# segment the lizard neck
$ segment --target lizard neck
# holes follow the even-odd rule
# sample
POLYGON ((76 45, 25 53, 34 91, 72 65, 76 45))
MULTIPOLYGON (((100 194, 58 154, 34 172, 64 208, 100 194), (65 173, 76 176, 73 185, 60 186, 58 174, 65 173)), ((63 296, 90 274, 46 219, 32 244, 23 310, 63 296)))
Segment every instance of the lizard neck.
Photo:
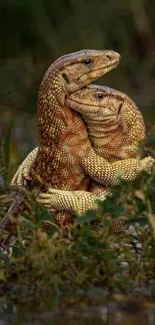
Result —
MULTIPOLYGON (((66 91, 63 79, 59 71, 51 66, 45 74, 40 86, 38 97, 38 122, 39 144, 39 148, 37 156, 34 164, 31 170, 31 175, 34 180, 44 185, 50 183, 54 172, 59 168, 60 161, 59 152, 62 140, 66 130, 67 124, 67 120, 65 114, 65 108, 66 110, 65 101, 66 91)), ((54 182, 57 183, 58 179, 54 182)))
POLYGON ((121 153, 121 149, 123 146, 124 141, 123 136, 123 130, 121 124, 116 121, 107 125, 103 125, 103 124, 99 122, 97 123, 93 121, 87 120, 87 126, 89 137, 94 148, 98 155, 99 155, 111 161, 116 160, 122 158, 120 157, 121 153))
POLYGON ((142 155, 142 152, 139 147, 140 142, 144 141, 145 137, 145 127, 143 118, 140 112, 135 105, 125 105, 119 119, 113 118, 107 121, 103 120, 98 121, 93 118, 93 116, 87 116, 82 114, 87 126, 89 137, 94 148, 97 153, 98 154, 103 157, 110 161, 115 161, 119 159, 136 158, 137 154, 142 155))
POLYGON ((35 181, 46 186, 51 186, 55 188, 60 188, 60 184, 62 189, 77 189, 79 185, 86 187, 88 181, 81 169, 80 164, 77 163, 79 156, 78 152, 82 151, 82 147, 86 148, 89 144, 87 131, 84 123, 80 115, 76 112, 70 109, 66 103, 65 99, 67 92, 62 78, 58 70, 57 74, 46 74, 41 84, 38 99, 38 118, 39 140, 39 147, 38 154, 32 169, 31 170, 31 176, 35 181), (77 168, 73 167, 77 165, 79 166, 77 168))
POLYGON ((54 71, 52 74, 46 73, 44 77, 39 90, 38 101, 38 121, 39 143, 40 146, 45 146, 50 147, 53 145, 57 144, 61 137, 65 129, 67 122, 65 112, 65 103, 64 105, 66 93, 65 86, 63 82, 62 78, 58 71, 54 71))

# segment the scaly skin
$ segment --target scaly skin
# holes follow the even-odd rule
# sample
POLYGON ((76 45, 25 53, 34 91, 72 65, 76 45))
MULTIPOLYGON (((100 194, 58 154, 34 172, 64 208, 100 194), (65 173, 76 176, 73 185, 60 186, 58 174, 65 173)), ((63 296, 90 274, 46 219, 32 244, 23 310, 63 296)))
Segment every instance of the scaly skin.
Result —
MULTIPOLYGON (((125 94, 113 89, 106 87, 92 85, 71 95, 68 99, 69 106, 81 113, 84 120, 87 126, 89 137, 93 147, 100 156, 104 157, 114 165, 118 159, 121 163, 126 158, 132 158, 138 156, 139 146, 138 148, 139 143, 145 140, 145 127, 142 115, 133 101, 125 94)), ((47 193, 41 193, 38 198, 37 201, 43 204, 48 208, 53 208, 60 211, 65 211, 65 210, 77 215, 83 215, 88 209, 96 207, 94 200, 99 199, 105 199, 105 194, 110 193, 102 185, 92 182, 89 192, 83 191, 66 191, 53 189, 49 189, 47 193)), ((131 174, 137 173, 137 178, 145 165, 148 164, 148 172, 154 159, 148 157, 136 163, 139 164, 139 170, 131 169, 131 174)), ((123 178, 124 169, 122 176, 123 178)), ((132 169, 132 164, 130 166, 132 169)))
POLYGON ((50 187, 69 190, 87 189, 89 184, 90 179, 88 176, 97 181, 106 185, 113 183, 117 183, 116 175, 119 170, 125 168, 126 178, 135 178, 135 169, 139 168, 136 161, 126 161, 115 163, 114 167, 108 162, 96 154, 91 145, 84 122, 79 114, 69 108, 66 104, 66 96, 80 89, 107 72, 118 64, 120 58, 117 53, 110 51, 93 51, 87 50, 65 56, 57 60, 48 70, 44 77, 39 91, 38 108, 39 147, 38 153, 35 161, 30 171, 30 175, 36 184, 42 184, 44 189, 50 187), (130 163, 133 171, 133 175, 126 168, 130 163))
MULTIPOLYGON (((139 142, 145 139, 145 127, 142 115, 132 100, 126 95, 116 90, 100 86, 90 86, 69 96, 67 101, 70 106, 71 107, 82 113, 82 116, 86 123, 90 140, 97 154, 107 158, 113 166, 118 165, 121 172, 123 166, 124 173, 123 177, 129 180, 139 176, 142 169, 147 169, 149 172, 152 165, 153 159, 149 157, 140 161, 132 158, 136 156, 139 142), (98 98, 98 95, 103 95, 103 98, 98 98), (125 160, 123 159, 132 157, 131 159, 125 160), (132 146, 132 148, 126 148, 132 146)), ((95 183, 91 185, 91 192, 81 191, 71 192, 73 191, 64 191, 50 188, 48 193, 42 193, 38 198, 38 202, 45 204, 46 207, 62 211, 68 210, 74 214, 84 214, 88 208, 95 207, 94 200, 98 198, 103 199, 105 198, 105 191, 101 185, 95 183)), ((22 185, 23 181, 23 174, 26 178, 29 174, 29 168, 32 162, 31 159, 35 159, 37 150, 37 147, 21 165, 12 182, 12 185, 22 185)), ((83 151, 83 161, 85 161, 85 154, 83 151)), ((114 179, 110 185, 116 183, 114 179)))
MULTIPOLYGON (((72 154, 68 155, 68 146, 74 147, 75 143, 78 147, 77 150, 81 155, 81 149, 90 146, 90 143, 85 125, 80 116, 75 111, 71 111, 65 104, 65 100, 68 95, 84 87, 117 66, 120 60, 120 55, 114 51, 106 50, 85 50, 66 55, 55 61, 46 72, 40 87, 38 97, 38 120, 39 142, 39 148, 36 159, 30 171, 30 176, 34 183, 34 185, 38 185, 42 188, 47 188, 51 186, 55 188, 70 189, 78 189, 79 185, 83 189, 87 189, 89 180, 82 170, 79 164, 74 172, 74 181, 71 185, 71 179, 68 179, 70 166, 74 166, 75 159, 72 154)), ((105 169, 105 174, 109 173, 105 169)), ((17 204, 17 212, 19 205, 17 204)))
MULTIPOLYGON (((76 164, 77 168, 72 168, 75 164, 76 159, 80 160, 82 148, 85 150, 91 146, 85 125, 80 115, 65 105, 66 96, 82 88, 106 73, 116 66, 119 62, 120 56, 116 53, 112 51, 99 51, 85 50, 64 56, 51 65, 44 77, 40 87, 38 99, 38 119, 39 141, 39 148, 35 162, 30 171, 30 176, 36 184, 42 184, 44 188, 51 187, 65 189, 75 189, 81 188, 86 189, 88 185, 88 178, 82 170, 80 164, 76 164)), ((111 176, 105 166, 104 171, 108 182, 108 174, 111 179, 111 176)), ((96 156, 94 152, 95 160, 96 156)))

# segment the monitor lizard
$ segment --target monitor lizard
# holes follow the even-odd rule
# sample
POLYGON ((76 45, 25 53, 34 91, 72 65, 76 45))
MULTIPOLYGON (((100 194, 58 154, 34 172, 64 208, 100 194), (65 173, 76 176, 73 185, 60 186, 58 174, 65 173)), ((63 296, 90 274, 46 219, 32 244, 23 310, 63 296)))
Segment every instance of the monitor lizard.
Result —
MULTIPOLYGON (((79 166, 77 173, 77 180, 76 185, 72 187, 67 180, 70 162, 72 159, 71 154, 70 157, 61 149, 65 148, 65 141, 73 146, 74 130, 75 132, 75 140, 79 147, 83 144, 85 145, 85 137, 89 140, 85 125, 80 116, 74 111, 65 106, 66 97, 70 94, 84 87, 90 83, 116 67, 120 61, 120 54, 111 50, 84 50, 65 55, 56 60, 48 69, 44 76, 39 89, 38 98, 38 120, 39 142, 39 148, 36 159, 31 169, 31 176, 35 185, 45 188, 51 187, 66 189, 77 189, 79 185, 86 190, 90 178, 80 171, 82 170, 79 166), (63 164, 64 169, 61 169, 61 164, 63 164)), ((21 204, 25 210, 25 196, 22 192, 17 199, 17 205, 15 201, 0 224, 0 229, 7 229, 11 223, 9 222, 10 216, 18 217, 18 211, 22 211, 21 204)), ((105 166, 106 179, 111 178, 111 175, 105 166)), ((94 151, 94 160, 98 158, 94 151)))
MULTIPOLYGON (((69 96, 66 103, 72 108, 80 112, 87 126, 88 134, 93 147, 97 154, 105 158, 113 165, 121 163, 130 157, 130 162, 134 161, 133 170, 130 164, 126 164, 126 169, 123 167, 125 173, 121 175, 128 180, 132 180, 137 177, 144 168, 150 170, 153 160, 152 158, 148 157, 141 160, 137 160, 137 167, 135 161, 139 142, 145 140, 145 124, 141 113, 135 104, 127 95, 116 90, 107 87, 91 85, 69 96), (127 175, 125 170, 128 170, 127 175)), ((53 208, 59 211, 64 211, 76 214, 83 215, 89 208, 96 207, 94 201, 96 198, 104 199, 107 192, 107 186, 106 181, 104 186, 92 181, 88 192, 79 190, 75 191, 71 191, 55 189, 49 189, 47 193, 41 193, 38 198, 37 201, 49 208, 53 208)), ((18 170, 12 181, 12 185, 23 185, 23 176, 28 177, 32 162, 36 158, 37 148, 35 148, 21 165, 18 170)), ((119 171, 123 171, 120 164, 119 171)), ((114 181, 110 185, 118 182, 114 181)), ((85 156, 85 152, 83 152, 83 157, 85 156)))
MULTIPOLYGON (((114 165, 119 161, 129 158, 140 158, 141 151, 139 147, 139 143, 143 143, 146 135, 143 117, 139 109, 129 96, 117 90, 108 87, 93 85, 91 85, 69 96, 67 102, 70 107, 81 113, 87 127, 89 138, 96 153, 105 158, 114 165)), ((91 208, 96 208, 95 199, 104 199, 106 194, 109 193, 109 186, 104 186, 96 182, 92 181, 89 191, 69 191, 49 188, 47 193, 40 193, 37 199, 38 202, 43 204, 48 208, 53 208, 60 211, 67 211, 72 213, 75 215, 84 215, 87 210, 91 208)), ((137 177, 144 166, 140 164, 139 167, 139 173, 137 173, 137 177)), ((123 171, 120 167, 120 173, 122 170, 122 178, 126 178, 123 171)), ((144 158, 143 162, 147 161, 148 158, 144 158)), ((132 169, 130 174, 134 174, 132 169)))

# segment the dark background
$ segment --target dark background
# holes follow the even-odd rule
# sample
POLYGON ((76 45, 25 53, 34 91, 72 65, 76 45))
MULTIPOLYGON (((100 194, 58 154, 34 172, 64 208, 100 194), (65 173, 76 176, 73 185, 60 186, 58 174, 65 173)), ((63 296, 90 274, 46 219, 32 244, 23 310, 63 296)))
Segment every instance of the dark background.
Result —
POLYGON ((38 87, 46 69, 55 59, 64 54, 86 48, 101 49, 99 48, 112 49, 120 53, 122 58, 120 66, 98 82, 128 93, 139 107, 143 114, 149 131, 153 133, 153 126, 155 123, 155 1, 146 0, 57 0, 0 0, 0 142, 4 138, 10 122, 13 118, 14 122, 12 130, 11 153, 11 158, 12 164, 18 164, 25 156, 37 143, 36 105, 37 93, 38 87))

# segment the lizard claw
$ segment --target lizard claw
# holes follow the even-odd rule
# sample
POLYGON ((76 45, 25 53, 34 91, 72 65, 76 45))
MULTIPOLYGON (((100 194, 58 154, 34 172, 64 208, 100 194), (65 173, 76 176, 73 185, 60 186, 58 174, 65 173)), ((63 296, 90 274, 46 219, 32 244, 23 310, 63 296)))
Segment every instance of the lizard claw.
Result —
POLYGON ((44 193, 39 193, 39 194, 36 199, 37 202, 42 204, 46 207, 50 207, 50 209, 52 205, 52 201, 54 202, 57 197, 57 195, 59 192, 60 191, 61 193, 61 190, 53 189, 49 189, 48 192, 44 193))
POLYGON ((155 159, 150 156, 148 157, 144 157, 146 158, 142 159, 140 168, 142 172, 143 170, 147 171, 150 175, 151 174, 154 162, 155 162, 155 159))

